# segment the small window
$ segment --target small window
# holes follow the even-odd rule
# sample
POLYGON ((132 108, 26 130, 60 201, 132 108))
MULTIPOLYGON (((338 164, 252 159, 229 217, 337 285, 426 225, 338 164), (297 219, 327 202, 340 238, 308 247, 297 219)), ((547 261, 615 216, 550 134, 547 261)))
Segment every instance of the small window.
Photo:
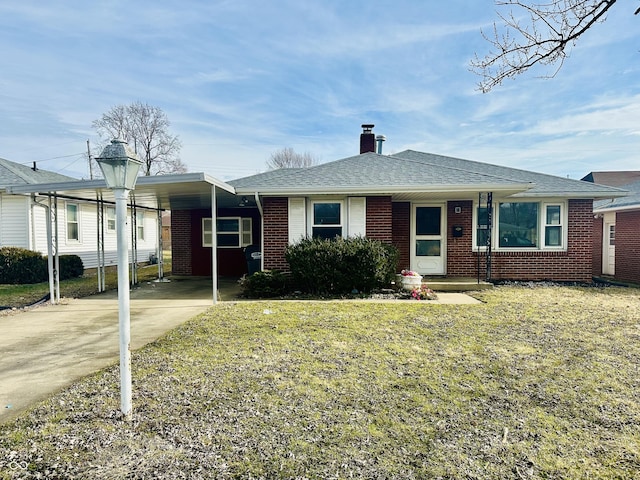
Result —
MULTIPOLYGON (((221 217, 217 219, 216 227, 217 233, 217 246, 221 248, 238 248, 247 246, 252 244, 252 218, 228 217, 221 217)), ((202 229, 202 243, 204 247, 212 247, 212 223, 211 218, 203 218, 202 229)))
POLYGON ((485 205, 485 207, 478 207, 476 212, 477 216, 476 229, 476 247, 486 247, 488 238, 489 227, 488 214, 488 209, 485 205))
POLYGON ((212 247, 212 222, 211 218, 203 218, 202 223, 202 243, 204 247, 212 247))
POLYGON ((615 225, 609 225, 609 246, 615 246, 615 225))
POLYGON ((136 219, 137 237, 140 241, 145 239, 144 216, 144 212, 140 212, 136 211, 136 219))
POLYGON ((342 204, 339 202, 315 202, 313 205, 313 214, 312 237, 316 238, 331 239, 342 236, 342 204))
POLYGON ((107 207, 106 211, 107 225, 107 231, 112 232, 116 231, 116 211, 114 207, 107 207))
POLYGON ((79 241, 79 208, 77 204, 66 203, 66 210, 67 240, 79 241))
POLYGON ((563 242, 562 210, 560 205, 546 205, 545 208, 546 212, 545 219, 545 247, 562 247, 563 242))

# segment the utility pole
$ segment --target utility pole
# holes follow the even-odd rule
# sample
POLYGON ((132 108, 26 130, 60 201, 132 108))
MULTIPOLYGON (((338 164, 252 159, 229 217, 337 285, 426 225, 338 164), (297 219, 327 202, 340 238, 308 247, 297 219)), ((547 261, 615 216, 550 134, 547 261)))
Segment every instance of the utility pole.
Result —
POLYGON ((87 152, 88 156, 89 170, 90 180, 94 179, 93 178, 92 159, 90 149, 90 142, 88 138, 86 142, 87 144, 87 152))

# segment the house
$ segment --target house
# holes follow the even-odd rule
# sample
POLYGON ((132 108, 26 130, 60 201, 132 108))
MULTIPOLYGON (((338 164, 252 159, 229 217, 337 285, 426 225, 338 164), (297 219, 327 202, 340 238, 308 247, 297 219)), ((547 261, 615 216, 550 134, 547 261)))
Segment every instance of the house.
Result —
POLYGON ((593 275, 597 277, 606 276, 622 282, 640 283, 640 171, 619 171, 615 172, 591 172, 581 180, 606 185, 617 186, 628 191, 629 195, 625 197, 594 202, 593 263, 593 275))
MULTIPOLYGON (((362 235, 395 245, 401 254, 398 269, 408 268, 430 276, 471 277, 511 280, 544 280, 588 282, 592 279, 593 239, 593 201, 621 198, 627 193, 623 189, 490 164, 409 150, 391 155, 376 153, 376 138, 370 125, 366 125, 360 139, 360 154, 309 168, 274 170, 224 183, 204 173, 140 177, 131 196, 131 208, 155 218, 157 231, 162 210, 171 210, 172 274, 178 276, 212 276, 215 293, 217 276, 239 276, 248 271, 247 254, 260 251, 262 269, 289 270, 284 254, 287 246, 305 237, 315 236, 329 238, 362 235)), ((102 180, 92 180, 16 186, 7 188, 7 194, 30 195, 37 203, 53 198, 64 204, 86 205, 95 211, 97 198, 108 208, 113 197, 102 180)), ((61 236, 80 229, 69 213, 58 230, 61 236)), ((161 235, 156 234, 158 246, 154 250, 162 248, 161 235)), ((90 255, 96 255, 99 249, 94 242, 90 255)))
MULTIPOLYGON (((284 255, 286 246, 308 236, 326 237, 363 235, 396 245, 402 255, 397 269, 408 268, 429 276, 470 277, 480 276, 495 279, 544 280, 590 282, 592 278, 592 253, 593 201, 625 195, 621 189, 512 168, 409 150, 391 155, 375 153, 375 138, 371 125, 363 125, 359 155, 303 169, 279 169, 229 182, 241 202, 219 214, 216 224, 217 256, 221 274, 237 274, 246 271, 242 249, 257 244, 262 253, 262 269, 289 270, 284 255)), ((204 258, 201 266, 194 265, 189 274, 208 275, 210 271, 206 252, 212 244, 212 224, 209 212, 190 212, 190 217, 172 210, 174 274, 176 257, 187 251, 194 258, 204 258), (175 235, 175 222, 191 229, 188 245, 181 245, 175 235)))
MULTIPOLYGON (((49 195, 49 184, 67 185, 73 182, 82 185, 87 182, 38 168, 34 162, 33 168, 0 158, 0 246, 13 246, 41 252, 47 256, 49 247, 47 224, 57 225, 51 235, 57 255, 71 254, 78 255, 82 260, 85 268, 96 268, 99 262, 99 253, 104 252, 104 265, 117 264, 114 204, 104 205, 102 231, 99 232, 97 197, 95 192, 91 195, 82 197, 71 194, 60 196, 49 195), (13 193, 19 188, 31 190, 25 194, 13 193)), ((131 256, 140 262, 145 262, 157 251, 158 223, 156 210, 135 209, 134 218, 127 223, 135 226, 136 251, 131 256)))

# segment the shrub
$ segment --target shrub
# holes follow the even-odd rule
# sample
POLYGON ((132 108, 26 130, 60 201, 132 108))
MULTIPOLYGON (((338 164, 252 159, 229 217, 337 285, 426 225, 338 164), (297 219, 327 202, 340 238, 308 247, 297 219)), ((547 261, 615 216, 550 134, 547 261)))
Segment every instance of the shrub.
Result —
POLYGON ((48 276, 47 264, 46 260, 40 253, 26 249, 17 247, 2 247, 0 250, 0 284, 30 284, 43 282, 47 280, 48 276))
POLYGON ((245 275, 239 281, 243 296, 249 298, 271 298, 286 295, 291 292, 291 276, 276 270, 271 271, 262 271, 256 272, 251 275, 245 275))
POLYGON ((73 278, 81 277, 84 273, 84 268, 83 263, 80 257, 76 255, 60 255, 59 258, 59 266, 60 270, 59 274, 60 280, 65 280, 73 278))
POLYGON ((332 240, 308 238, 288 247, 285 252, 285 257, 289 264, 297 288, 307 293, 320 294, 348 294, 354 291, 367 292, 387 286, 394 278, 399 251, 393 246, 367 237, 353 237, 345 239, 339 238, 332 240))

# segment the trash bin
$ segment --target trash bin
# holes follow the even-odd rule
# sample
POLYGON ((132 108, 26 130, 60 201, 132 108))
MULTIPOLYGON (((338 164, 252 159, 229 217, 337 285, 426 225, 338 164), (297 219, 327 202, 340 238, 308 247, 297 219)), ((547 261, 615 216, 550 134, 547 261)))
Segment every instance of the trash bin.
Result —
POLYGON ((246 247, 244 252, 247 263, 248 274, 250 275, 261 270, 261 264, 262 254, 259 250, 259 247, 256 245, 250 245, 246 247))

